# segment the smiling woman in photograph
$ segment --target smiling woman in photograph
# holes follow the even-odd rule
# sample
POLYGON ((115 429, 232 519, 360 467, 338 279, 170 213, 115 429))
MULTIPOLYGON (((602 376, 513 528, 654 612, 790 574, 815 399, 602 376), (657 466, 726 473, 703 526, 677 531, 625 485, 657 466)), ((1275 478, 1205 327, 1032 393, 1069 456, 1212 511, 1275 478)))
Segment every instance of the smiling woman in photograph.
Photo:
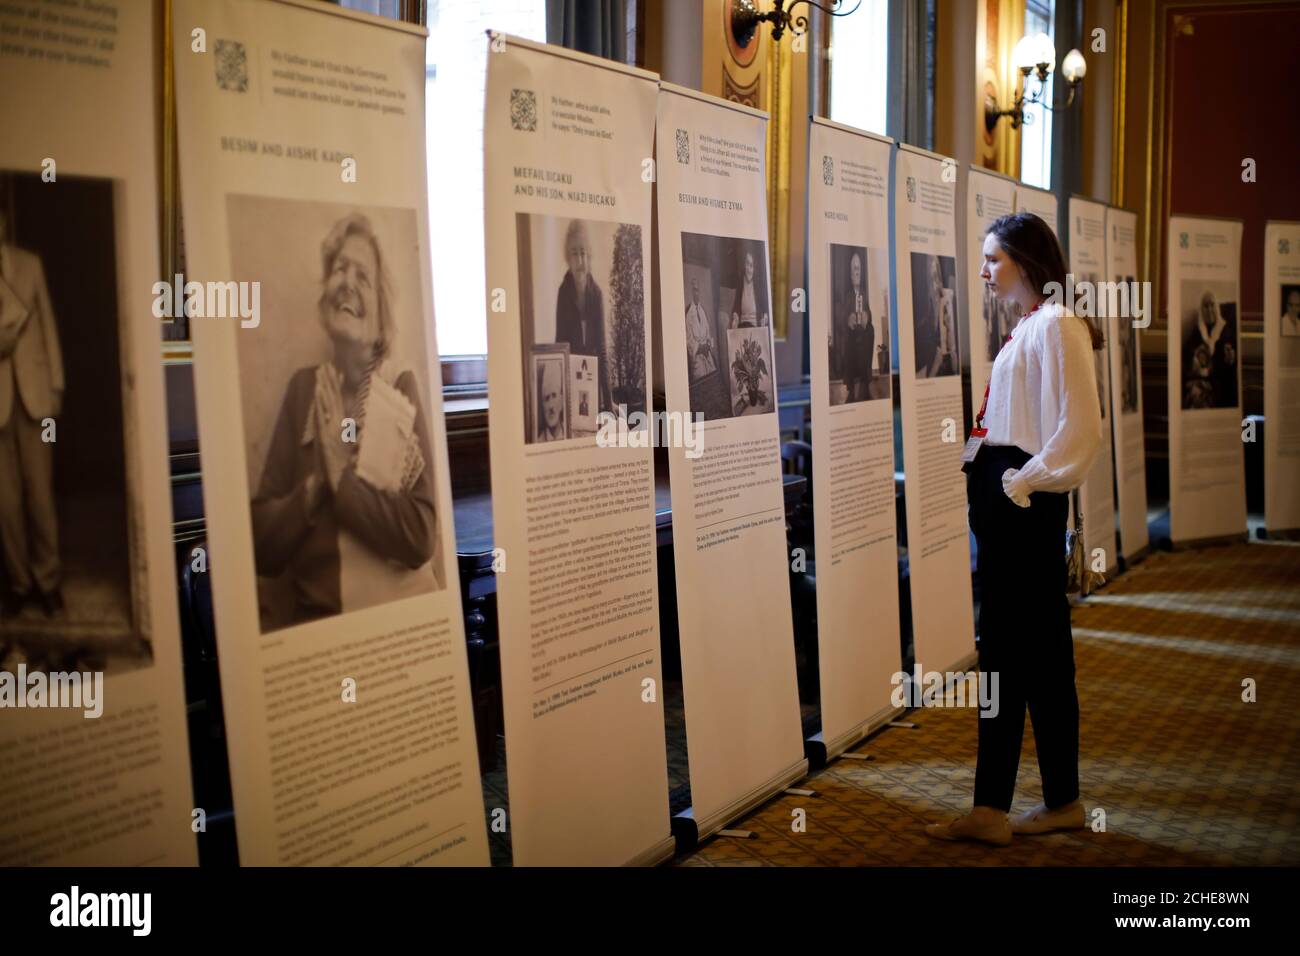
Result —
POLYGON ((318 366, 298 369, 286 389, 252 509, 257 574, 264 577, 288 576, 294 604, 277 626, 287 626, 433 590, 436 579, 430 564, 437 540, 430 442, 414 373, 398 367, 392 355, 396 329, 381 248, 367 217, 355 213, 337 221, 322 245, 322 286, 318 304, 319 320, 332 346, 332 358, 318 366))

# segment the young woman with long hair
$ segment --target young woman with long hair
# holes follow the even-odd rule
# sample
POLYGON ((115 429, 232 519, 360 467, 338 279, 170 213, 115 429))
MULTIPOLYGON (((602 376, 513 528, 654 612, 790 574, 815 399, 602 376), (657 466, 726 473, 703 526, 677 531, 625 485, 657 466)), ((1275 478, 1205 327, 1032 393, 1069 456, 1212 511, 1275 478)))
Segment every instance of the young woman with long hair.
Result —
POLYGON ((976 538, 979 592, 979 666, 982 673, 998 673, 996 713, 978 718, 978 751, 973 810, 950 823, 927 825, 927 833, 935 838, 1007 845, 1013 834, 1084 827, 1085 815, 1078 791, 1079 714, 1066 583, 1066 536, 1069 492, 1082 483, 1103 437, 1092 350, 1102 347, 1101 335, 1091 323, 1068 312, 1050 292, 1066 286, 1066 266, 1059 244, 1047 224, 1034 214, 1022 212, 1000 217, 987 229, 980 276, 999 299, 1012 304, 1020 317, 993 364, 986 398, 975 428, 988 430, 974 460, 966 466, 970 523, 976 538), (1019 762, 1026 706, 1032 721, 1045 802, 1009 820, 1019 762))

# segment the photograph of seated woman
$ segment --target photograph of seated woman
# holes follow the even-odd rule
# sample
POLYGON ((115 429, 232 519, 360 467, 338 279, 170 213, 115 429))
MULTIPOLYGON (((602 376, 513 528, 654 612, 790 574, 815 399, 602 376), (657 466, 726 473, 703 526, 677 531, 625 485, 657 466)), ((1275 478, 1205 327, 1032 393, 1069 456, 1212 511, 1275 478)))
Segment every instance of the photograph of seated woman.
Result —
POLYGON ((1093 355, 1104 344, 1098 330, 1043 295, 1049 282, 1065 283, 1066 265, 1059 244, 1046 222, 1031 213, 1021 212, 995 219, 985 236, 980 276, 999 299, 1014 304, 1018 318, 1011 340, 1000 350, 992 368, 985 411, 977 425, 987 429, 987 437, 966 469, 970 525, 977 542, 979 669, 995 689, 996 707, 977 711, 978 743, 973 810, 954 821, 927 825, 926 832, 936 839, 1009 844, 1013 835, 1085 827, 1086 817, 1079 793, 1079 711, 1066 577, 1065 540, 1070 491, 1082 484, 1103 437, 1093 355), (1019 765, 1026 707, 1031 719, 1045 802, 1009 818, 1019 765))
POLYGON ((766 286, 762 278, 758 279, 756 284, 755 271, 756 266, 753 252, 744 248, 742 281, 737 300, 737 306, 732 310, 728 328, 738 328, 767 326, 769 322, 765 290, 766 286), (764 292, 756 292, 760 287, 764 292))
POLYGON ((322 244, 322 269, 317 318, 332 347, 332 357, 318 366, 297 369, 286 388, 251 511, 258 576, 288 579, 293 607, 274 609, 275 627, 290 626, 434 590, 439 582, 431 563, 438 539, 428 426, 414 373, 394 359, 396 325, 381 247, 367 217, 354 213, 337 222, 322 244))
POLYGON ((1238 373, 1236 353, 1236 304, 1229 302, 1220 302, 1212 289, 1202 288, 1203 283, 1187 279, 1183 284, 1185 317, 1183 324, 1183 409, 1228 408, 1238 405, 1238 373))

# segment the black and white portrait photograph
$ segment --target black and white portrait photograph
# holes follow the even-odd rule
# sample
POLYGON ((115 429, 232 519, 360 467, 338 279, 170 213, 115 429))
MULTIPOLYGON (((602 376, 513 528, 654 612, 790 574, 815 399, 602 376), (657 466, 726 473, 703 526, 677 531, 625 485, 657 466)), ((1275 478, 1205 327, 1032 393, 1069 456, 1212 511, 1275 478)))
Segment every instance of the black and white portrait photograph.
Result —
POLYGON ((567 364, 563 376, 565 439, 595 436, 601 412, 619 413, 621 405, 629 413, 646 410, 646 336, 642 234, 640 225, 522 213, 516 215, 525 407, 525 441, 529 443, 556 438, 550 425, 542 439, 538 424, 546 419, 545 409, 538 406, 538 381, 533 356, 546 353, 552 357, 545 366, 546 377, 553 374, 557 352, 537 349, 557 345, 566 346, 567 364))
POLYGON ((1280 326, 1280 333, 1283 338, 1300 338, 1300 284, 1282 284, 1280 299, 1282 306, 1282 312, 1280 326))
POLYGON ((772 362, 772 327, 765 242, 755 240, 682 233, 683 292, 688 372, 692 412, 703 413, 705 421, 775 410, 775 387, 772 362))
POLYGON ((143 524, 139 506, 138 473, 129 465, 138 427, 128 414, 133 377, 123 327, 128 320, 120 308, 114 181, 59 175, 56 188, 36 174, 0 171, 0 551, 0 669, 13 672, 20 663, 30 671, 127 671, 152 664, 143 524))
POLYGON ((569 373, 570 354, 568 344, 535 345, 531 352, 529 363, 530 382, 529 387, 530 404, 529 427, 534 442, 547 442, 564 440, 570 437, 569 420, 569 373))
POLYGON ((829 372, 829 401, 832 406, 890 397, 888 250, 836 244, 830 244, 831 287, 828 344, 829 372))
POLYGON ((1181 283, 1182 409, 1230 408, 1239 405, 1239 347, 1237 335, 1237 304, 1229 298, 1235 295, 1234 284, 1226 281, 1186 279, 1181 283))
POLYGON ((261 628, 264 633, 440 590, 445 582, 429 417, 430 398, 416 213, 408 209, 367 207, 234 195, 227 197, 233 279, 260 282, 261 323, 236 330, 251 520, 261 628))
POLYGON ((1002 347, 1013 330, 1018 318, 1013 303, 999 299, 985 283, 982 287, 982 316, 985 330, 986 358, 990 363, 995 360, 1002 347))
POLYGON ((1108 390, 1109 380, 1107 370, 1108 354, 1103 347, 1092 351, 1095 370, 1095 375, 1101 418, 1105 421, 1109 416, 1109 408, 1110 404, 1108 390))
POLYGON ((955 283, 955 261, 954 257, 912 252, 911 256, 913 321, 915 339, 916 373, 919 378, 930 378, 960 374, 960 364, 955 283))
MULTIPOLYGON (((1137 335, 1131 315, 1121 315, 1117 317, 1118 328, 1117 345, 1120 350, 1121 398, 1121 414, 1129 414, 1138 412, 1138 365, 1139 359, 1137 335)), ((1116 277, 1115 281, 1125 283, 1128 288, 1133 288, 1134 277, 1116 277)))

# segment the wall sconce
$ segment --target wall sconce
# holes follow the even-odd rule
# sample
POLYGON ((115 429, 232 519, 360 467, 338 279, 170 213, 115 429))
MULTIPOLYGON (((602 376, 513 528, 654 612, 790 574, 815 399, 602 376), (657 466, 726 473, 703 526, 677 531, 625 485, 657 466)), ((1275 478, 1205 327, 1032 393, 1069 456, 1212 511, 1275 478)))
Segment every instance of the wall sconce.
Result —
POLYGON ((796 37, 806 33, 808 24, 806 16, 792 17, 791 10, 802 2, 833 16, 846 16, 855 12, 861 4, 860 0, 849 11, 839 11, 842 0, 832 0, 829 8, 811 0, 792 0, 789 10, 784 9, 785 0, 774 0, 774 9, 765 13, 759 13, 756 0, 734 0, 732 7, 731 24, 732 35, 738 47, 742 49, 748 46, 761 22, 768 21, 772 26, 772 39, 778 42, 787 28, 796 37))
POLYGON ((1068 94, 1064 103, 1052 104, 1043 100, 1049 75, 1055 70, 1056 54, 1051 38, 1042 32, 1032 36, 1026 35, 1015 46, 1012 56, 1013 62, 1022 75, 1019 91, 1012 106, 1001 110, 992 95, 985 97, 985 125, 989 134, 994 131, 1000 118, 1010 116, 1012 129, 1016 129, 1032 121, 1032 113, 1028 118, 1023 110, 1026 105, 1041 104, 1046 110, 1067 109, 1072 106, 1078 87, 1086 73, 1086 62, 1079 49, 1071 49, 1061 64, 1061 73, 1068 84, 1068 94), (1026 96, 1032 72, 1036 75, 1038 86, 1031 96, 1026 96))

